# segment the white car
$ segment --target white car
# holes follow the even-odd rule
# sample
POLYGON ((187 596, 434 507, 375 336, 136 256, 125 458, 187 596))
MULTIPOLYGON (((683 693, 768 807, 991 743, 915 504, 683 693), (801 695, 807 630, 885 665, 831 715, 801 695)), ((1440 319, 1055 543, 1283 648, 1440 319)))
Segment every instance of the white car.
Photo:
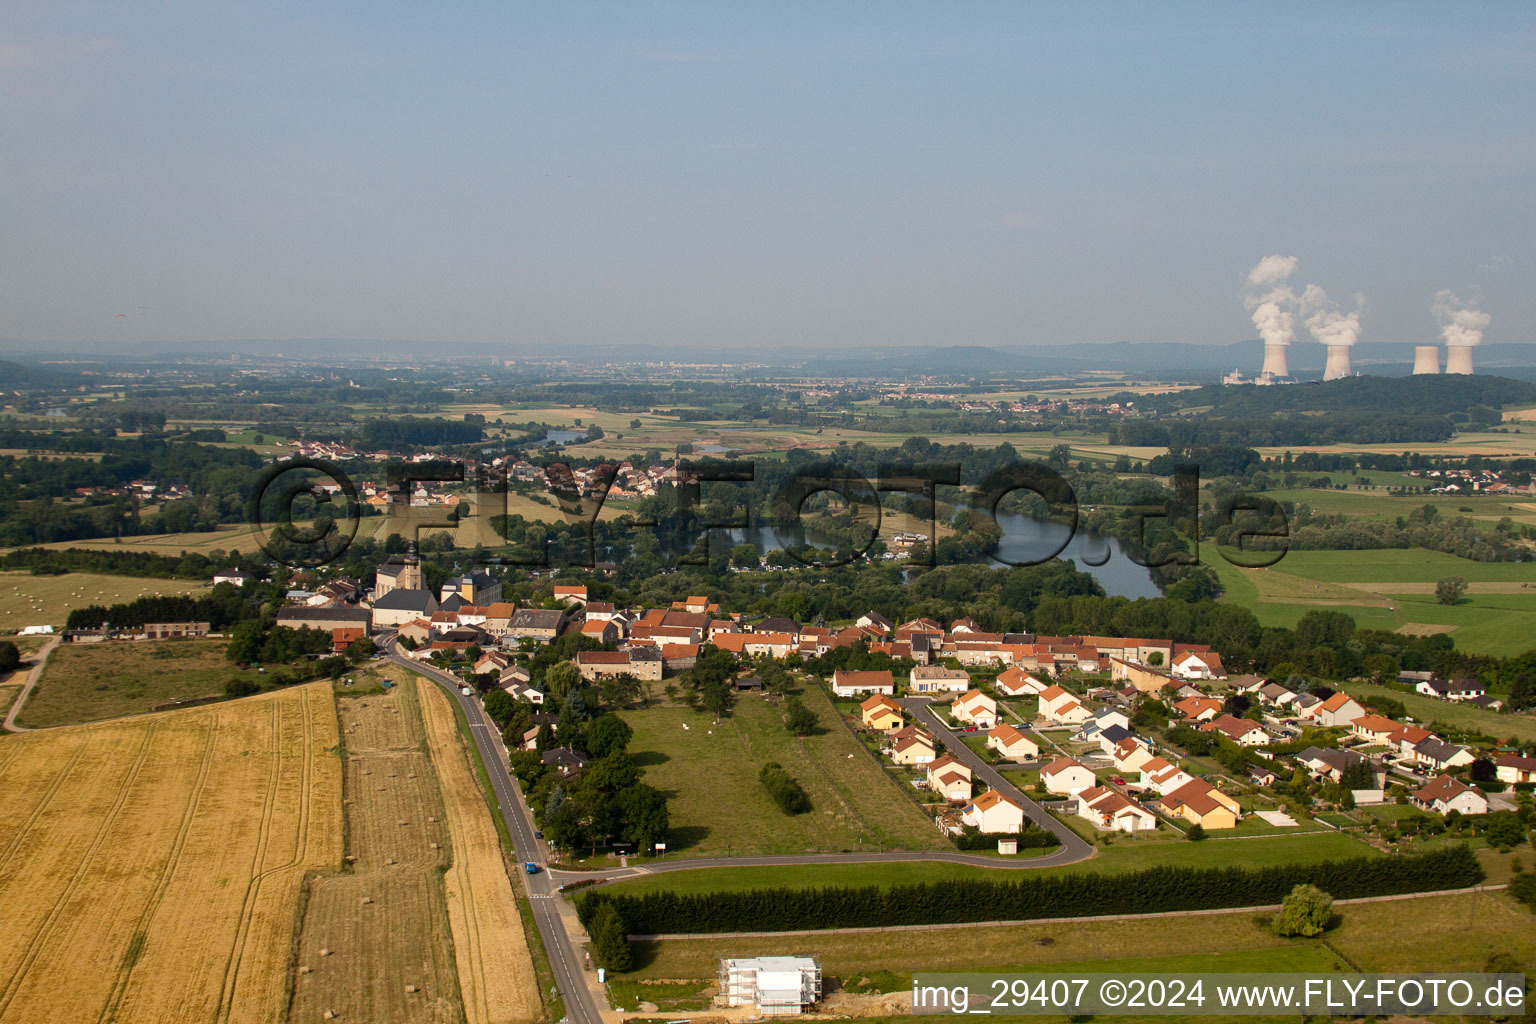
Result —
POLYGON ((473 696, 473 689, 467 686, 463 686, 465 687, 461 687, 461 692, 465 697, 473 696))

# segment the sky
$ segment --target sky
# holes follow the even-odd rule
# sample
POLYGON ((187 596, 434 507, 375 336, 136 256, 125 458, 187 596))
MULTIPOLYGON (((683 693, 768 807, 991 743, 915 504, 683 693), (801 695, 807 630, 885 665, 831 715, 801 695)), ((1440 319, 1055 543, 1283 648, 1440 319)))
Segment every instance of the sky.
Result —
POLYGON ((1488 342, 1535 342, 1536 5, 915 4, 911 3, 255 4, 8 2, 0 6, 0 344, 27 351, 133 351, 164 342, 331 338, 490 343, 536 355, 578 345, 682 345, 728 353, 933 345, 1027 345, 1146 341, 1224 344, 1257 336, 1243 302, 1247 271, 1270 253, 1296 257, 1295 288, 1320 285, 1348 311, 1363 294, 1361 341, 1434 341, 1433 296, 1447 288, 1491 314, 1488 342))

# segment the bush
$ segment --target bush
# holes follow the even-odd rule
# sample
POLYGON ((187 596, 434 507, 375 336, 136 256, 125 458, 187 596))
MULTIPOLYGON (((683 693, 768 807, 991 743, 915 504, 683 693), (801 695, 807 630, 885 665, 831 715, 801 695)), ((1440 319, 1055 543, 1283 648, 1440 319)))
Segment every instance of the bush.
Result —
POLYGON ((1510 880, 1508 888, 1509 893, 1536 913, 1536 874, 1521 873, 1510 880))
POLYGON ((788 815, 795 815, 811 811, 812 805, 809 796, 795 779, 777 762, 771 762, 764 765, 760 772, 759 780, 782 811, 788 815))
POLYGON ((1200 823, 1195 823, 1186 833, 1186 838, 1191 841, 1199 841, 1204 840, 1207 836, 1206 831, 1200 823))
POLYGON ((260 685, 254 681, 247 679, 236 677, 228 680, 225 685, 224 690, 226 696, 232 698, 240 698, 258 693, 261 689, 260 685))

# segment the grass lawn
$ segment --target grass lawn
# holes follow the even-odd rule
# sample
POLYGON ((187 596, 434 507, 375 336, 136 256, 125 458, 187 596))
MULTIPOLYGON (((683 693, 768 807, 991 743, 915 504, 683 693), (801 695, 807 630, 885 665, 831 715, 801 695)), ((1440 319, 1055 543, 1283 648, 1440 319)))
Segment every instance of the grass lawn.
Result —
POLYGON ((174 639, 157 641, 107 643, 58 647, 50 657, 40 681, 17 718, 20 725, 37 728, 102 720, 146 712, 168 702, 222 694, 227 680, 241 675, 259 682, 264 677, 251 670, 242 673, 224 659, 225 641, 218 639, 174 639))
POLYGON ((182 594, 202 587, 199 582, 71 572, 63 575, 35 576, 28 572, 9 572, 0 572, 0 631, 18 630, 26 626, 50 624, 61 630, 65 624, 70 610, 95 604, 108 605, 129 601, 141 596, 182 594))
POLYGON ((4 718, 22 688, 20 684, 0 685, 0 719, 4 718))
POLYGON ((1347 686, 1350 693, 1362 697, 1384 696, 1401 702, 1410 716, 1421 722, 1439 722, 1448 726, 1474 730, 1501 738, 1516 738, 1526 741, 1536 740, 1536 716, 1528 714, 1504 714, 1412 693, 1406 693, 1385 687, 1360 683, 1347 686))
POLYGON ((646 771, 646 782, 669 794, 671 818, 668 855, 770 854, 825 850, 856 850, 878 846, 917 849, 950 849, 950 844, 839 720, 826 694, 817 686, 807 685, 800 697, 821 719, 820 734, 797 739, 783 728, 780 707, 761 695, 746 695, 737 701, 731 715, 716 724, 710 714, 683 708, 656 708, 620 713, 636 732, 629 748, 646 771), (798 816, 783 815, 757 780, 761 765, 773 761, 783 764, 809 794, 814 809, 798 816))
MULTIPOLYGON (((1156 837, 1118 840, 1089 860, 1068 866, 1037 869, 1043 874, 1087 873, 1117 873, 1173 864, 1204 866, 1248 865, 1261 866, 1381 855, 1376 850, 1346 835, 1328 831, 1223 840, 1213 838, 1196 844, 1184 840, 1163 829, 1156 837)), ((894 885, 958 879, 992 878, 1005 881, 1019 877, 1014 870, 984 868, 945 862, 912 861, 891 863, 796 865, 757 867, 708 868, 653 874, 622 883, 625 892, 669 890, 685 893, 777 887, 801 888, 848 885, 894 885)))

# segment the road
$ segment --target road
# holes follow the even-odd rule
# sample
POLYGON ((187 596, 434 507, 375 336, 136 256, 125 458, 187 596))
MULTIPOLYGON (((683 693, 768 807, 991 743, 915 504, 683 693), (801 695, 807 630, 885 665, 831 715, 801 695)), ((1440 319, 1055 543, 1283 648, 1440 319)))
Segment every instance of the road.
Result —
POLYGON ((932 710, 929 700, 924 698, 906 698, 899 702, 913 717, 945 745, 946 751, 969 766, 976 777, 984 781, 992 788, 1020 803, 1029 819, 1057 836, 1062 844, 1053 854, 1028 861, 1029 867, 1044 867, 1075 863, 1093 855, 1095 849, 1070 828, 1055 818, 1042 806, 1024 795, 1020 789, 963 742, 959 734, 942 724, 932 710))
POLYGON ((32 731, 27 727, 18 725, 16 719, 24 704, 39 681, 49 655, 56 649, 60 642, 60 638, 53 638, 48 641, 33 655, 27 677, 23 686, 12 703, 3 721, 4 730, 12 732, 32 731))
POLYGON ((393 637, 384 644, 390 660, 419 673, 442 686, 463 710, 481 757, 485 765, 519 862, 540 864, 540 873, 524 876, 534 917, 571 1024, 601 1024, 602 1014, 588 987, 584 969, 585 953, 574 948, 558 912, 561 898, 555 892, 556 881, 551 877, 522 794, 508 771, 500 734, 485 717, 478 698, 464 696, 458 679, 425 663, 407 659, 396 653, 393 637))

